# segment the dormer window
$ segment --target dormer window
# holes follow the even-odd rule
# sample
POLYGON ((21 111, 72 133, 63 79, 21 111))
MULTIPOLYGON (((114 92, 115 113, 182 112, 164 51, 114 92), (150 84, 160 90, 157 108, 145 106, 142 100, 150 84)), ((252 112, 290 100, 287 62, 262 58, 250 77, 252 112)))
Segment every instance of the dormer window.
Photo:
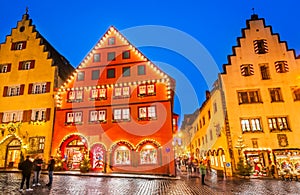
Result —
POLYGON ((115 37, 109 37, 108 40, 108 45, 115 45, 115 37))
POLYGON ((254 49, 256 54, 263 54, 268 53, 267 41, 264 39, 260 40, 255 40, 254 43, 254 49))

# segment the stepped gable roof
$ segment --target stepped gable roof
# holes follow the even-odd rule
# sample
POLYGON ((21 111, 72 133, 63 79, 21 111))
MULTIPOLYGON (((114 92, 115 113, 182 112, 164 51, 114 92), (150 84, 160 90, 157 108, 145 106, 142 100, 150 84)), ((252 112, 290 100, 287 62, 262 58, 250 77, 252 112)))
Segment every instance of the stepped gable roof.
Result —
POLYGON ((74 68, 67 59, 54 48, 47 40, 47 39, 42 36, 38 30, 37 32, 35 25, 32 24, 32 19, 29 18, 28 10, 26 10, 26 13, 22 15, 22 20, 18 22, 17 27, 13 29, 21 28, 22 27, 18 25, 22 25, 27 19, 29 22, 29 26, 30 26, 34 27, 31 29, 33 29, 32 33, 36 32, 36 39, 41 39, 40 44, 45 46, 44 48, 44 52, 48 52, 50 53, 49 58, 52 58, 53 60, 52 66, 57 66, 58 68, 58 73, 59 77, 63 80, 66 80, 74 70, 74 68))

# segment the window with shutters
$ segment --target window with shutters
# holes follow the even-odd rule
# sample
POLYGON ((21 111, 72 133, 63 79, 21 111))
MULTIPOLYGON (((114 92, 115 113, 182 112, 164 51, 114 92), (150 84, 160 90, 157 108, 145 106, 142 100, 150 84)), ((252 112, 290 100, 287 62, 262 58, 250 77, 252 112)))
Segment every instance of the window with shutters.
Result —
POLYGON ((268 123, 270 131, 273 132, 281 131, 290 130, 289 128, 288 121, 287 117, 272 117, 268 118, 268 123))
POLYGON ((42 109, 32 109, 31 116, 31 121, 45 121, 46 119, 46 109, 44 108, 42 109))
POLYGON ((46 93, 47 91, 47 83, 35 83, 33 84, 32 85, 32 94, 39 94, 46 93))
POLYGON ((144 107, 139 107, 138 110, 138 120, 153 120, 157 119, 156 108, 155 106, 148 106, 144 107))
POLYGON ((45 143, 45 137, 39 136, 35 137, 29 137, 28 146, 28 148, 27 153, 29 154, 33 154, 44 153, 45 143))
POLYGON ((262 80, 266 80, 270 79, 269 67, 268 64, 259 64, 260 68, 260 69, 262 80))
POLYGON ((11 86, 13 87, 8 87, 8 94, 6 95, 11 96, 19 96, 20 94, 20 86, 11 86))
POLYGON ((90 123, 102 123, 106 122, 107 118, 106 120, 106 110, 94 110, 90 111, 90 117, 89 119, 90 123))
POLYGON ((283 99, 281 93, 281 89, 279 88, 269 88, 270 98, 271 98, 271 102, 283 102, 283 99))
POLYGON ((111 122, 119 122, 126 121, 130 121, 130 109, 128 108, 116 108, 118 109, 113 109, 113 121, 111 122))
POLYGON ((83 100, 83 90, 71 90, 73 91, 69 91, 68 94, 67 101, 68 103, 75 102, 82 102, 83 100))
POLYGON ((268 50, 267 41, 264 39, 260 40, 255 40, 254 43, 254 50, 256 54, 263 54, 268 53, 268 50))
POLYGON ((243 133, 248 132, 261 132, 263 131, 262 128, 260 120, 260 118, 249 118, 247 119, 240 119, 241 126, 242 130, 243 133))
POLYGON ((260 96, 259 90, 248 90, 244 91, 240 91, 236 92, 238 93, 238 98, 239 104, 245 104, 256 103, 260 103, 262 102, 260 96))
POLYGON ((12 111, 10 112, 4 112, 3 115, 2 121, 3 123, 16 122, 21 122, 23 119, 23 111, 12 111))
POLYGON ((243 76, 249 76, 254 75, 254 69, 252 64, 244 64, 240 66, 241 74, 243 76))
POLYGON ((68 125, 83 124, 82 112, 80 111, 78 112, 67 112, 66 115, 66 120, 65 124, 68 125))
POLYGON ((22 41, 13 43, 12 44, 11 50, 21 50, 26 48, 26 41, 22 41))
POLYGON ((130 87, 128 86, 125 86, 121 87, 115 87, 114 90, 114 98, 129 98, 130 96, 130 87))
POLYGON ((97 88, 95 89, 91 89, 90 92, 90 96, 89 100, 93 101, 96 100, 106 100, 107 98, 107 89, 105 88, 97 88))
POLYGON ((34 60, 30 60, 26 61, 23 61, 19 62, 19 70, 29 70, 34 68, 35 62, 34 60))
POLYGON ((287 62, 288 61, 276 61, 275 64, 275 68, 277 73, 284 73, 289 72, 289 68, 287 62))
POLYGON ((138 88, 138 97, 151 96, 156 95, 156 88, 155 84, 148 84, 144 85, 139 85, 138 88))
POLYGON ((11 68, 11 64, 0 64, 0 73, 5 73, 10 72, 11 68))

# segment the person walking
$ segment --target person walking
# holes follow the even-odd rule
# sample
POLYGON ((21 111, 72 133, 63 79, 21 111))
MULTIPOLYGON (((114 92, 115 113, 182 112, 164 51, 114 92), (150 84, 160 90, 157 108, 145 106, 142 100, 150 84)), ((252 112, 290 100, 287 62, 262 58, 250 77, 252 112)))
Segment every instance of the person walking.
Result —
POLYGON ((34 178, 33 187, 37 185, 38 186, 42 185, 39 182, 40 173, 42 168, 43 161, 41 156, 39 154, 35 159, 33 163, 34 163, 34 178))
POLYGON ((49 162, 47 169, 48 169, 49 182, 46 184, 46 186, 51 187, 53 179, 53 173, 55 164, 55 160, 54 160, 53 156, 51 156, 49 162))
POLYGON ((21 171, 22 169, 22 178, 21 185, 19 191, 22 192, 23 192, 23 188, 25 180, 26 180, 26 191, 30 191, 34 190, 30 188, 29 185, 31 175, 33 164, 33 163, 29 158, 31 157, 27 156, 26 155, 26 159, 25 161, 21 163, 20 168, 21 171))
POLYGON ((200 167, 201 180, 201 184, 204 185, 205 185, 205 181, 204 183, 205 179, 206 171, 206 167, 202 161, 201 160, 200 165, 199 169, 200 167))

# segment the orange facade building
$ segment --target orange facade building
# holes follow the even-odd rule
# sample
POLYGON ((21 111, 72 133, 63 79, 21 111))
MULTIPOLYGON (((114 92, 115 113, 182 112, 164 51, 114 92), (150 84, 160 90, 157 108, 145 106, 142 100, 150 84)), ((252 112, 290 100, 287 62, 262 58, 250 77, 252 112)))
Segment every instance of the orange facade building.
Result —
POLYGON ((79 65, 73 75, 59 89, 56 96, 56 105, 55 122, 53 135, 52 150, 52 155, 62 155, 65 170, 74 170, 79 169, 80 163, 85 157, 90 159, 91 169, 96 171, 111 172, 141 173, 150 174, 175 175, 174 152, 172 147, 173 135, 173 100, 175 83, 173 79, 162 71, 141 53, 118 32, 114 27, 110 27, 79 65))

